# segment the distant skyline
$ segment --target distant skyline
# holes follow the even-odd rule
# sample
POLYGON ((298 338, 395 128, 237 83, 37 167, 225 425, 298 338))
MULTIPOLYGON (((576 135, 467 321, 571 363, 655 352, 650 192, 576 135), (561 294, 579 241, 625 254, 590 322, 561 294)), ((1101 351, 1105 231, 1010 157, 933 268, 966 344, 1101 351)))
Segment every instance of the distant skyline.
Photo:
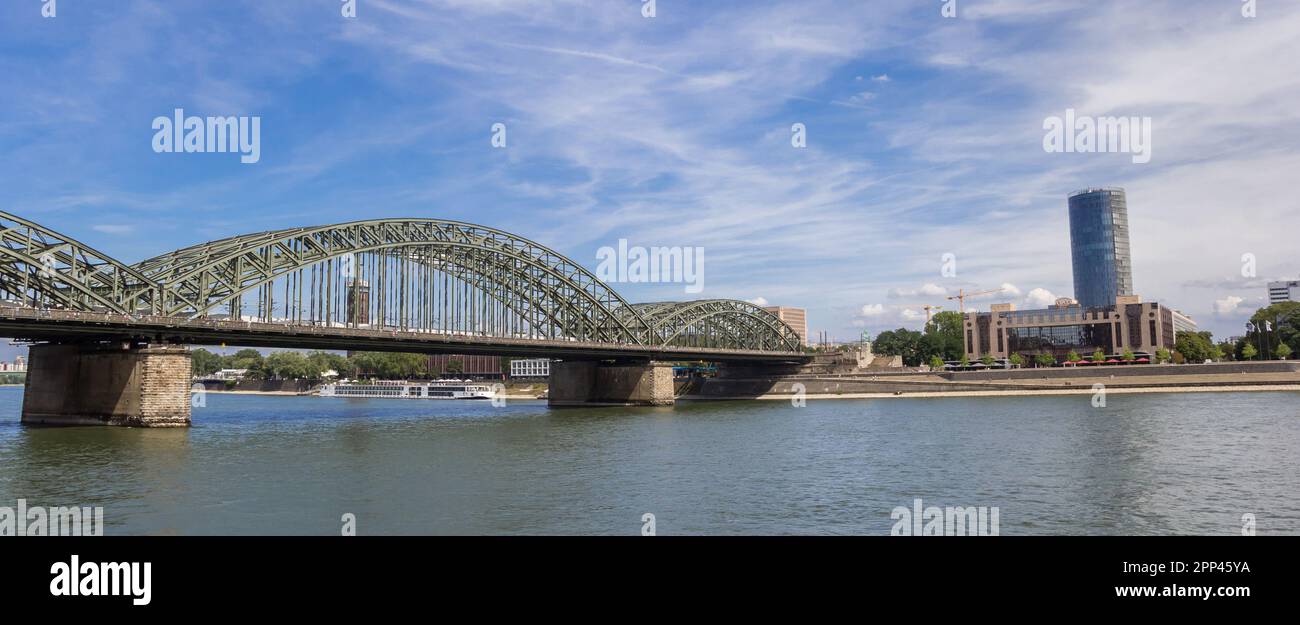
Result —
POLYGON ((595 271, 599 250, 619 243, 704 249, 704 291, 687 294, 680 283, 611 285, 631 302, 724 297, 807 309, 810 340, 824 330, 837 340, 923 323, 925 303, 956 310, 948 294, 1006 286, 1005 294, 967 301, 970 308, 1008 300, 1025 309, 1072 294, 1067 194, 1079 188, 1119 186, 1127 190, 1135 293, 1187 313, 1218 338, 1241 334, 1247 317, 1267 301, 1267 281, 1300 279, 1294 173, 1300 169, 1300 5, 1262 2, 1257 18, 1244 18, 1236 1, 962 0, 956 18, 942 18, 938 0, 657 3, 655 18, 644 18, 638 0, 357 0, 357 18, 342 18, 336 2, 303 0, 204 2, 59 2, 57 18, 42 18, 38 1, 0 5, 0 208, 54 228, 129 263, 199 242, 250 232, 378 217, 433 217, 480 223, 534 239, 595 271), (195 116, 260 116, 260 158, 246 165, 234 154, 154 153, 152 120, 180 108, 195 116), (1051 153, 1043 146, 1046 121, 1068 115, 1150 118, 1149 163, 1127 153, 1051 153), (806 132, 806 148, 791 145, 796 123, 806 132), (505 148, 493 148, 495 124, 504 127, 505 148))

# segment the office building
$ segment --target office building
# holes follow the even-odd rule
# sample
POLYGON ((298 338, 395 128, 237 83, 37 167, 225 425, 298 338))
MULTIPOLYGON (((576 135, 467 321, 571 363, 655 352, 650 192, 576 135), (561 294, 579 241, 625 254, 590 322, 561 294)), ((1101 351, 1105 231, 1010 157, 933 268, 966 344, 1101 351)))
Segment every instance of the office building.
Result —
POLYGON ((368 283, 364 280, 350 278, 347 282, 347 318, 350 323, 360 326, 368 326, 370 322, 370 289, 368 283))
POLYGON ((1279 281, 1268 283, 1268 292, 1270 305, 1288 301, 1293 302, 1300 302, 1300 281, 1279 281))
POLYGON ((967 358, 973 362, 987 355, 1001 360, 1017 353, 1028 363, 1041 353, 1049 353, 1061 362, 1072 351, 1087 359, 1099 348, 1109 357, 1117 357, 1127 351, 1150 357, 1160 349, 1174 350, 1175 340, 1175 311, 1156 303, 1144 303, 1136 296, 1119 296, 1110 306, 1087 308, 1065 297, 1046 309, 1016 311, 1011 305, 998 305, 997 310, 985 313, 968 312, 965 319, 965 350, 967 358))
POLYGON ((1198 331, 1198 325, 1191 317, 1177 310, 1172 310, 1172 321, 1176 337, 1180 333, 1189 332, 1194 333, 1198 331))
POLYGON ((453 355, 439 354, 428 356, 429 370, 434 377, 453 378, 488 379, 504 379, 502 368, 500 356, 472 355, 453 355))
POLYGON ((1074 289, 1074 297, 1084 309, 1113 306, 1117 297, 1133 294, 1132 271, 1126 198, 1124 190, 1119 188, 1098 188, 1077 191, 1068 197, 1074 289))
POLYGON ((763 307, 763 310, 773 314, 790 326, 798 335, 802 345, 808 345, 808 334, 806 314, 806 309, 798 308, 776 306, 770 307, 763 307))
POLYGON ((551 360, 546 358, 534 358, 530 359, 515 359, 510 362, 510 377, 513 379, 528 378, 548 378, 550 368, 551 360))

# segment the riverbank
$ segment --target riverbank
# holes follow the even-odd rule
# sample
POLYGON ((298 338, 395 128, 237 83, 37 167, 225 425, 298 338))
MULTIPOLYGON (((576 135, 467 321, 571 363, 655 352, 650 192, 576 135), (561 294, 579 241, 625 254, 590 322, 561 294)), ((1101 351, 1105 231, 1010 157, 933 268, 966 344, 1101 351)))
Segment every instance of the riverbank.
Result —
POLYGON ((698 400, 787 399, 797 396, 819 398, 957 397, 1086 394, 1103 387, 1109 393, 1169 392, 1177 393, 1268 390, 1273 391, 1300 391, 1300 365, 1288 363, 1234 363, 1219 365, 1191 365, 1083 370, 1063 369, 1026 370, 1022 369, 978 372, 933 372, 905 371, 817 375, 755 376, 710 378, 681 398, 698 400))
MULTIPOLYGON (((809 400, 834 399, 874 399, 990 397, 1092 395, 1098 392, 1092 388, 1054 388, 1050 389, 1019 389, 932 391, 857 393, 807 393, 802 397, 809 400)), ((1300 392, 1300 384, 1261 384, 1256 385, 1184 386, 1106 387, 1104 391, 1108 394, 1200 393, 1233 392, 1300 392)), ((789 401, 796 396, 792 394, 766 394, 758 396, 743 396, 727 397, 692 395, 680 396, 678 400, 695 401, 771 400, 789 401)))
MULTIPOLYGON (((302 392, 286 391, 263 391, 241 390, 205 390, 205 393, 233 395, 274 396, 292 397, 305 396, 317 396, 315 391, 302 392)), ((519 400, 545 400, 545 397, 538 398, 536 394, 505 394, 504 399, 512 401, 519 400)))

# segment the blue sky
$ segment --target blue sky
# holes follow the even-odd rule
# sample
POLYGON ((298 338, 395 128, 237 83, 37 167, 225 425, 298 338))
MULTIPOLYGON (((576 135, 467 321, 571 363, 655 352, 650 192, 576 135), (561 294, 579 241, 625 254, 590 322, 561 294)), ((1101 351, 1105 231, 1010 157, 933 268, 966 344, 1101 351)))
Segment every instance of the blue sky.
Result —
POLYGON ((1260 0, 1257 18, 1242 17, 1239 0, 1161 1, 957 0, 957 18, 941 16, 942 1, 656 2, 656 17, 643 17, 641 0, 357 0, 357 18, 343 18, 335 1, 58 0, 56 18, 41 17, 42 0, 4 0, 0 13, 0 207, 69 234, 129 263, 201 241, 260 230, 390 216, 448 218, 498 227, 550 246, 594 270, 602 245, 702 246, 706 256, 704 293, 688 296, 680 284, 614 286, 630 301, 723 297, 809 308, 810 328, 839 338, 921 323, 923 303, 956 307, 942 298, 959 290, 1009 286, 995 301, 1015 301, 1022 309, 1072 292, 1065 196, 1083 186, 1128 188, 1136 291, 1189 313, 1219 337, 1236 333, 1264 296, 1264 281, 1300 276, 1294 179, 1300 168, 1300 7, 1297 2, 1260 0), (192 115, 260 115, 261 160, 245 165, 233 154, 155 154, 152 120, 179 108, 192 115), (1083 115, 1151 117, 1152 162, 1135 165, 1128 154, 1056 154, 1043 151, 1043 120, 1071 108, 1083 115), (490 143, 494 123, 506 124, 508 146, 495 150, 490 143), (807 127, 807 148, 790 146, 794 123, 807 127), (941 276, 942 256, 957 256, 957 276, 941 276), (1242 277, 1242 254, 1255 255, 1257 276, 1242 277))

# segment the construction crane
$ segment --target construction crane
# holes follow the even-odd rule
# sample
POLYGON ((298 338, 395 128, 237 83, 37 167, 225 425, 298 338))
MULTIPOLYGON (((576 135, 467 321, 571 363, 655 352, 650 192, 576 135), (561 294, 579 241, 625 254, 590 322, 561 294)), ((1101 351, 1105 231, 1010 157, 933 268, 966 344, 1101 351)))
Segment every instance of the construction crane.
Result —
POLYGON ((966 298, 989 294, 998 293, 1005 290, 1005 288, 996 288, 998 289, 993 289, 967 293, 964 290, 960 289, 957 295, 947 297, 948 300, 958 300, 961 312, 964 316, 965 312, 964 303, 966 298))
POLYGON ((927 326, 931 320, 931 311, 933 310, 937 312, 942 310, 942 306, 936 306, 926 305, 922 307, 926 313, 926 320, 927 326))
POLYGON ((916 305, 905 305, 908 309, 919 308, 925 311, 926 315, 926 323, 928 324, 932 317, 932 311, 937 312, 942 311, 942 306, 926 305, 916 305))

